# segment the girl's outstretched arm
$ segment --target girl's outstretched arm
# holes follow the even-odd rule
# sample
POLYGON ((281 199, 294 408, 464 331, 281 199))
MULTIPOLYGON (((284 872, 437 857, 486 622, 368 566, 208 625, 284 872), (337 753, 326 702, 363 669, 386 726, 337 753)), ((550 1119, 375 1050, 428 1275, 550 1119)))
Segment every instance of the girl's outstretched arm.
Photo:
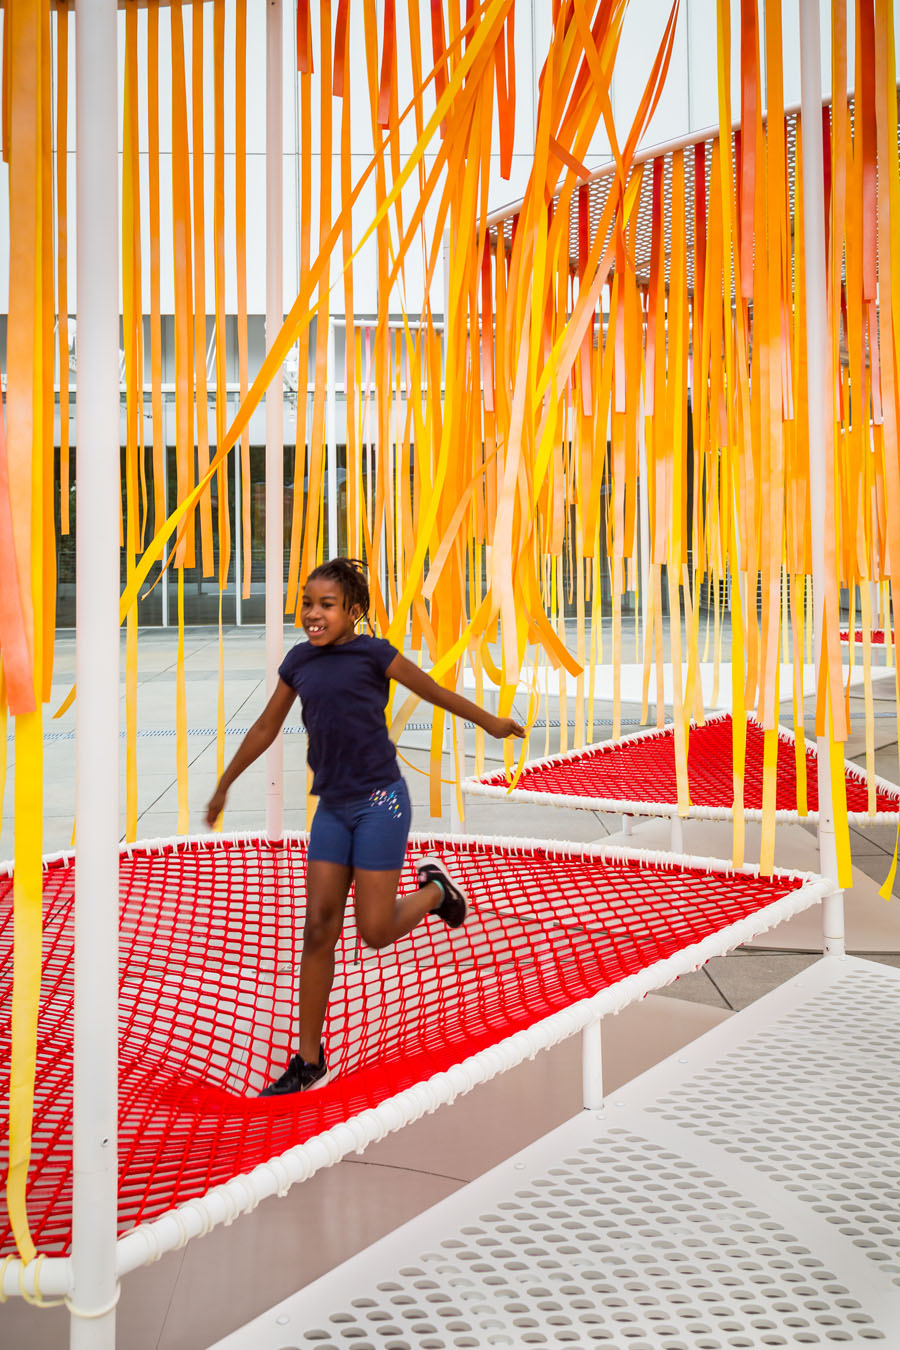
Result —
POLYGON ((234 756, 223 773, 207 806, 206 821, 209 828, 213 826, 224 808, 228 790, 237 777, 273 743, 281 728, 296 696, 295 690, 280 679, 263 711, 244 737, 234 756))
POLYGON ((386 674, 421 698, 459 717, 467 718, 496 738, 501 739, 511 736, 524 737, 525 728, 513 719, 497 717, 463 696, 440 685, 427 674, 399 653, 387 668, 386 674))

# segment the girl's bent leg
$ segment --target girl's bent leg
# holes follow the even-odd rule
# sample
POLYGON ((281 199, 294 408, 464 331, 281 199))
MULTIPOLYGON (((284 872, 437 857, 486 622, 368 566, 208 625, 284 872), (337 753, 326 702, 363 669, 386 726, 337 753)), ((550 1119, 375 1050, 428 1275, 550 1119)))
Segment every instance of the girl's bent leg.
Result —
POLYGON ((371 947, 380 948, 388 946, 415 928, 427 914, 431 912, 442 902, 441 888, 433 882, 414 892, 399 897, 397 891, 401 870, 371 871, 357 867, 354 871, 355 893, 355 910, 358 930, 363 941, 371 947))
POLYGON ((299 988, 300 1056, 312 1064, 318 1061, 323 1026, 334 974, 334 953, 341 931, 353 870, 347 865, 309 859, 307 867, 307 906, 301 962, 299 988))

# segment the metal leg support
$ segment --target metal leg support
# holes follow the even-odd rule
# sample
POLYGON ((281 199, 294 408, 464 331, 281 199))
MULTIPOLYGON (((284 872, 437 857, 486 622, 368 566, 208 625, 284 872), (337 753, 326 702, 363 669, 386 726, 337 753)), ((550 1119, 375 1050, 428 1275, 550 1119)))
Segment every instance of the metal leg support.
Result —
POLYGON ((597 1110, 602 1108, 604 1103, 601 1032, 602 1028, 602 1018, 598 1018, 586 1027, 582 1034, 582 1067, 584 1108, 588 1110, 597 1110))

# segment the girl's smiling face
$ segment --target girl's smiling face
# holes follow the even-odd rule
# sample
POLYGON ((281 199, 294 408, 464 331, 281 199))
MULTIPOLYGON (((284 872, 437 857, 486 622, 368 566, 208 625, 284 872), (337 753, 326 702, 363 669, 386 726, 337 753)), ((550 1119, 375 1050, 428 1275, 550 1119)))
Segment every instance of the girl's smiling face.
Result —
POLYGON ((309 579, 304 589, 301 604, 301 622, 309 641, 317 646, 340 644, 351 640, 355 635, 355 626, 361 616, 361 608, 357 604, 347 610, 343 590, 339 581, 320 578, 309 579))

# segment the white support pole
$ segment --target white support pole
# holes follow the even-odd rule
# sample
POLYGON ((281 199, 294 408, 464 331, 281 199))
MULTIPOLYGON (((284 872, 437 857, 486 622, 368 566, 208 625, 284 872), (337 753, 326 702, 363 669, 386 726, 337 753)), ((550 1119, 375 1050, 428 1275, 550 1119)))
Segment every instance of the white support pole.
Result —
POLYGON ((333 558, 339 556, 338 535, 338 502, 336 424, 336 345, 334 324, 329 318, 328 333, 328 349, 327 353, 328 375, 326 391, 327 441, 327 485, 328 557, 333 558))
POLYGON ((604 1104, 602 1057, 602 1018, 598 1018, 586 1026, 582 1034, 582 1077, 584 1110, 601 1110, 604 1104))
POLYGON ((238 627, 242 625, 243 618, 242 613, 243 564, 242 508, 241 446, 239 441, 234 450, 234 524, 233 533, 235 606, 235 623, 238 627))
POLYGON ((671 816, 671 831, 670 835, 671 849, 672 853, 682 854, 685 850, 682 818, 676 813, 671 816))
MULTIPOLYGON (((165 434, 165 430, 167 422, 166 412, 164 406, 163 417, 163 441, 162 454, 163 476, 163 493, 166 513, 168 514, 168 444, 165 434)), ((168 586, 170 573, 166 573, 160 582, 161 602, 161 626, 166 629, 169 625, 169 599, 168 586)), ((165 554, 159 562, 162 568, 165 558, 165 554)))
MULTIPOLYGON (((283 0, 267 0, 266 15, 266 346, 269 351, 283 321, 283 0)), ((266 683, 267 698, 274 692, 278 678, 277 671, 283 657, 284 565, 283 480, 283 379, 280 369, 269 385, 266 396, 266 484, 265 503, 266 561, 265 565, 266 683)), ((280 734, 266 753, 267 811, 267 833, 270 839, 281 839, 283 828, 283 742, 280 734)))
MULTIPOLYGON (((826 306, 826 270, 822 117, 822 93, 819 0, 800 0, 801 116, 802 139, 807 358, 814 627, 816 669, 822 668, 823 604, 825 589, 825 490, 828 456, 833 450, 831 415, 833 392, 829 387, 828 332, 826 306)), ((830 743, 827 736, 817 738, 817 772, 819 811, 818 835, 821 873, 834 882, 838 881, 831 785, 830 743)), ((843 894, 838 891, 823 902, 825 953, 844 953, 843 894)))
MULTIPOLYGON (((440 398, 443 409, 445 392, 447 360, 447 347, 449 336, 450 278, 450 230, 444 232, 442 247, 444 316, 441 370, 441 382, 440 398)), ((462 781, 466 776, 466 728, 462 721, 456 729, 456 744, 454 756, 453 730, 451 718, 445 719, 444 744, 451 754, 454 780, 462 781)), ((462 832, 464 825, 457 799, 455 781, 450 793, 450 832, 454 834, 462 832)), ((457 692, 464 693, 462 669, 457 682, 457 692)))
POLYGON ((642 603, 641 609, 645 643, 647 639, 648 613, 650 582, 651 551, 649 509, 648 476, 643 398, 641 396, 638 436, 640 484, 639 499, 640 563, 642 603))
POLYGON ((74 1004, 73 1217, 70 1345, 73 1350, 112 1350, 115 1344, 117 1183, 119 856, 119 581, 120 439, 118 257, 117 0, 76 0, 77 303, 77 385, 76 676, 78 685, 76 748, 76 858, 74 1004))
MULTIPOLYGON (((640 476, 639 497, 639 519, 642 633, 644 650, 650 640, 648 631, 649 613, 651 550, 649 510, 648 475, 643 394, 641 394, 638 427, 639 472, 640 476)), ((660 711, 657 707, 656 712, 658 717, 660 711)), ((637 613, 634 622, 637 624, 637 613)))

